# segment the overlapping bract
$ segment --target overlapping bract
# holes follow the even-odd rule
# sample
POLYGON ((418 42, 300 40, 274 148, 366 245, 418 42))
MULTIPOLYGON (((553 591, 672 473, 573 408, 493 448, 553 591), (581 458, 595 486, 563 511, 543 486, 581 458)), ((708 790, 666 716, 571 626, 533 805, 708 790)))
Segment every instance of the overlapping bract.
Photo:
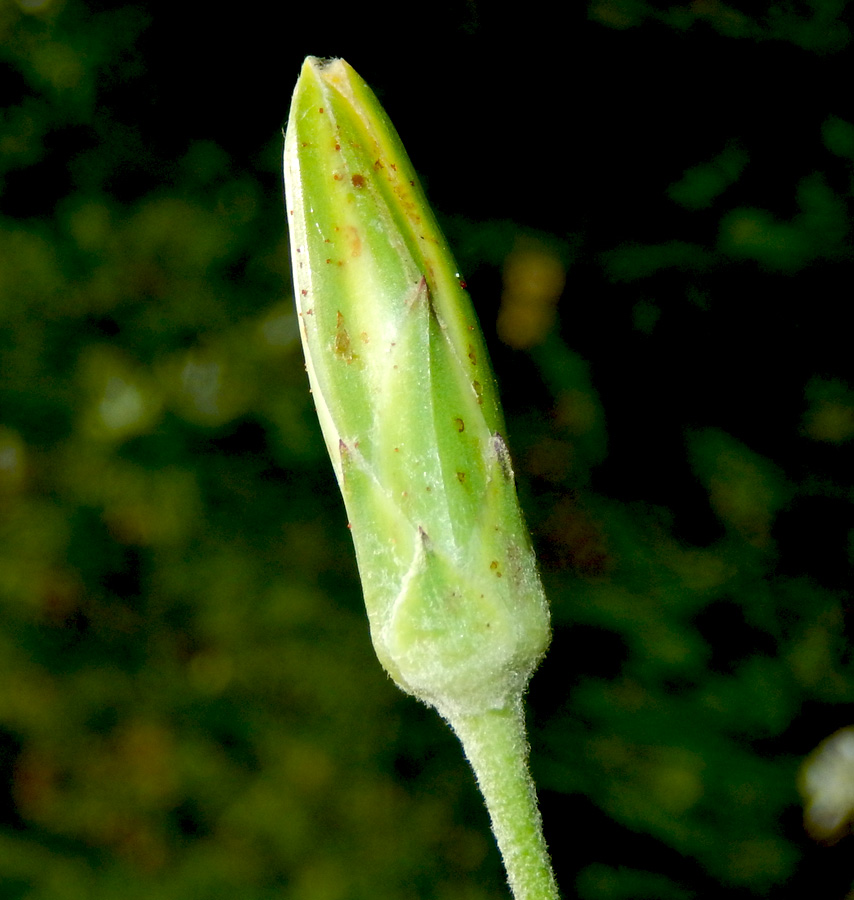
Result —
POLYGON ((451 718, 503 707, 518 698, 549 640, 548 612, 518 505, 499 401, 479 325, 448 248, 396 132, 369 88, 343 60, 305 62, 293 100, 285 144, 285 176, 296 298, 308 372, 324 436, 345 501, 351 525, 374 645, 379 659, 399 685, 451 718))

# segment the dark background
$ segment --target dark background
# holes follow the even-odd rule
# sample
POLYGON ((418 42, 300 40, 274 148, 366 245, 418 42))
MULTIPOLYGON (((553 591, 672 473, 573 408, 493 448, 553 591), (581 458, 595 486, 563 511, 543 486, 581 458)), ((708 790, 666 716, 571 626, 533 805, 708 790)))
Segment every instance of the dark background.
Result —
MULTIPOLYGON (((562 892, 587 899, 847 897, 853 879, 846 825, 805 828, 797 774, 811 750, 854 718, 850 594, 854 533, 854 377, 850 364, 854 126, 850 4, 841 1, 661 4, 627 0, 505 6, 473 0, 415 5, 275 4, 233 7, 0 0, 0 880, 0 898, 115 898, 488 898, 507 890, 479 798, 455 740, 435 714, 397 692, 373 658, 343 509, 313 414, 294 320, 280 174, 281 130, 304 55, 343 55, 375 90, 398 128, 457 254, 492 349, 523 499, 553 610, 554 644, 529 693, 532 763, 562 892)), ((853 778, 842 770, 832 796, 844 798, 853 778)))

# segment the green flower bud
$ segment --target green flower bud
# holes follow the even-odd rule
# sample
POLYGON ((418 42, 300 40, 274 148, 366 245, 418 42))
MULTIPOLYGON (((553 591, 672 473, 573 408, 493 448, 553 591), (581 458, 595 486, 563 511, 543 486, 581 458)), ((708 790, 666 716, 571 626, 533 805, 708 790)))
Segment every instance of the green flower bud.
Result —
POLYGON ((451 254, 397 134, 372 92, 345 61, 307 58, 295 90, 285 141, 285 179, 296 298, 307 368, 321 426, 349 516, 374 646, 381 662, 402 689, 433 705, 450 720, 515 705, 549 641, 548 611, 516 495, 501 409, 481 330, 451 254))

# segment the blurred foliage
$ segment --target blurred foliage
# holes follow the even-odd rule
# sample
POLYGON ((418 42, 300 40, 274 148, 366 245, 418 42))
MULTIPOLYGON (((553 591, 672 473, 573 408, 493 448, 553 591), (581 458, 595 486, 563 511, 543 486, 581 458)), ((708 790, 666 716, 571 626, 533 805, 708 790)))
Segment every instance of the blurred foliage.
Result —
MULTIPOLYGON (((341 52, 379 90, 437 201, 493 346, 522 493, 553 607, 555 642, 531 690, 532 761, 563 892, 591 900, 719 896, 844 898, 853 886, 849 835, 803 830, 797 773, 811 750, 851 720, 854 387, 849 326, 854 151, 849 6, 840 0, 763 4, 594 0, 565 15, 536 5, 510 15, 482 2, 440 2, 421 23, 421 46, 449 46, 447 72, 411 67, 403 79, 367 24, 338 8, 306 35, 259 8, 180 23, 170 6, 86 0, 0 0, 0 860, 0 896, 14 900, 128 898, 487 898, 503 891, 501 869, 477 795, 454 740, 433 714, 398 694, 373 660, 345 518, 311 407, 293 313, 277 157, 289 93, 305 53, 341 52), (498 122, 512 137, 479 152, 498 122)), ((850 768, 835 767, 834 822, 849 822, 850 768)))

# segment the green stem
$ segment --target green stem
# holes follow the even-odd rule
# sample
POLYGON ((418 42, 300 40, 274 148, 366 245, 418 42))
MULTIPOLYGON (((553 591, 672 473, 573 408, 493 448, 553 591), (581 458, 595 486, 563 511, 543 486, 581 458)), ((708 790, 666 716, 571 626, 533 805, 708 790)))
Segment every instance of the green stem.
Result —
POLYGON ((528 769, 528 753, 522 704, 520 700, 510 706, 473 716, 455 717, 451 724, 461 741, 486 802, 494 833, 503 858, 514 900, 558 900, 559 895, 543 833, 534 785, 528 769))

